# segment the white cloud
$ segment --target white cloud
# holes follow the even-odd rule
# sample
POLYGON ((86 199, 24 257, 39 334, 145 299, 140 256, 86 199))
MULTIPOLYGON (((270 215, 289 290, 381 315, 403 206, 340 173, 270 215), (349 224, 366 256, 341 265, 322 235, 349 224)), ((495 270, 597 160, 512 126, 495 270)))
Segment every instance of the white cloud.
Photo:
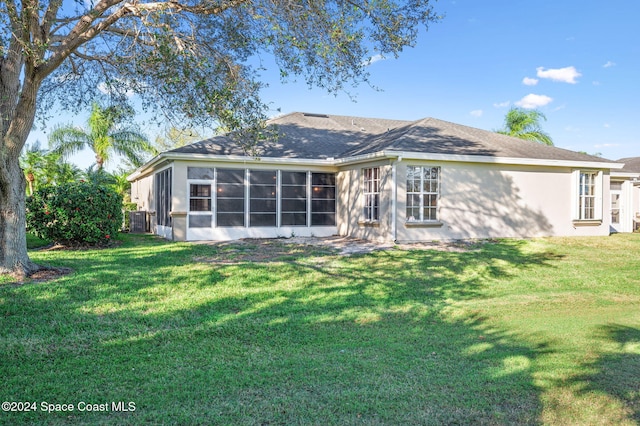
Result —
POLYGON ((553 100, 552 98, 545 95, 529 94, 524 97, 519 101, 515 103, 516 105, 526 109, 533 109, 544 106, 552 102, 553 100))
POLYGON ((376 62, 381 61, 386 59, 383 55, 379 54, 376 54, 367 60, 363 62, 364 67, 365 66, 368 66, 376 62))
POLYGON ((575 69, 577 68, 572 66, 568 67, 557 69, 545 69, 544 67, 540 67, 536 68, 537 72, 537 76, 541 78, 551 79, 552 81, 563 82, 571 84, 577 84, 576 78, 577 78, 583 75, 575 69))
POLYGON ((522 81, 523 84, 529 86, 536 86, 539 81, 539 80, 534 78, 524 77, 522 81))
POLYGON ((135 93, 132 89, 126 88, 132 86, 131 81, 117 80, 117 87, 111 86, 104 82, 100 82, 97 86, 98 90, 103 93, 106 94, 122 93, 129 98, 133 97, 135 93))
POLYGON ((603 65, 604 68, 608 68, 612 67, 616 65, 617 64, 611 61, 606 61, 608 62, 603 65))
POLYGON ((502 108, 509 107, 511 103, 510 101, 506 101, 504 102, 499 103, 495 103, 492 105, 496 108, 502 108))
POLYGON ((474 110, 470 112, 471 115, 475 117, 481 117, 483 114, 483 110, 474 110))
POLYGON ((603 127, 604 126, 605 128, 609 128, 612 126, 608 123, 604 123, 603 127))

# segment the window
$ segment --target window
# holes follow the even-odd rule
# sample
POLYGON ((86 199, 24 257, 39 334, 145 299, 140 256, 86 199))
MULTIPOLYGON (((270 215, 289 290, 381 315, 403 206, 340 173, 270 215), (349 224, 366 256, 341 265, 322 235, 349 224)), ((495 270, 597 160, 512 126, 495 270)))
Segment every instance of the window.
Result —
POLYGON ((196 211, 200 212, 207 211, 211 211, 211 185, 207 184, 190 184, 190 211, 196 211))
POLYGON ((335 226, 336 222, 335 214, 336 208, 336 201, 335 174, 331 173, 312 173, 311 216, 311 226, 335 226))
POLYGON ((276 202, 277 204, 276 193, 277 183, 276 181, 277 175, 276 171, 259 171, 251 170, 249 173, 250 218, 249 222, 252 227, 276 227, 276 202))
POLYGON ((572 206, 572 217, 574 225, 581 226, 588 226, 601 225, 603 218, 603 175, 602 171, 586 170, 573 170, 573 177, 572 206))
POLYGON ((157 225, 160 226, 171 227, 171 218, 170 213, 171 209, 172 175, 172 169, 168 168, 154 175, 154 179, 156 212, 156 217, 157 225))
POLYGON ((580 172, 579 189, 579 193, 578 220, 591 220, 595 219, 596 182, 597 172, 580 172))
POLYGON ((364 187, 363 191, 364 195, 364 221, 379 221, 380 191, 380 168, 376 167, 374 168, 367 168, 363 169, 363 181, 364 187))
POLYGON ((245 226, 245 170, 236 169, 217 169, 216 197, 217 201, 216 218, 217 226, 221 227, 240 226, 245 226))
POLYGON ((212 197, 211 184, 197 184, 191 183, 189 186, 189 205, 188 228, 210 228, 212 225, 212 197))
POLYGON ((440 167, 407 166, 407 171, 406 194, 406 219, 408 222, 417 221, 438 221, 438 213, 437 209, 440 190, 440 167))
POLYGON ((281 226, 307 226, 307 172, 291 172, 281 171, 281 226))

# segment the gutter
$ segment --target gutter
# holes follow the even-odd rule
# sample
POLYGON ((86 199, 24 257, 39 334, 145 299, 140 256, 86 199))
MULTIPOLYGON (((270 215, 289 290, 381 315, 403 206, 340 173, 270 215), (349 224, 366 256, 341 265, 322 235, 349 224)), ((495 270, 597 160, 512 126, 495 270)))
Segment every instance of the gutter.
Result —
POLYGON ((359 164, 381 159, 394 159, 401 158, 425 161, 458 162, 466 163, 493 164, 579 168, 589 168, 618 170, 624 168, 624 163, 565 160, 483 156, 422 153, 387 150, 383 150, 374 153, 335 159, 331 157, 324 159, 310 159, 275 157, 253 157, 236 155, 230 156, 225 155, 178 153, 162 153, 155 157, 149 162, 139 168, 126 178, 131 182, 153 169, 161 160, 214 161, 226 163, 261 164, 279 164, 330 167, 337 169, 342 166, 359 164))
POLYGON ((127 180, 131 182, 145 175, 163 161, 174 161, 178 160, 193 161, 213 161, 223 163, 261 164, 273 164, 278 165, 282 164, 291 165, 310 166, 329 167, 337 171, 337 165, 335 159, 332 157, 325 159, 306 159, 278 157, 256 157, 233 155, 198 154, 184 153, 161 153, 144 165, 135 170, 132 174, 127 177, 127 180))

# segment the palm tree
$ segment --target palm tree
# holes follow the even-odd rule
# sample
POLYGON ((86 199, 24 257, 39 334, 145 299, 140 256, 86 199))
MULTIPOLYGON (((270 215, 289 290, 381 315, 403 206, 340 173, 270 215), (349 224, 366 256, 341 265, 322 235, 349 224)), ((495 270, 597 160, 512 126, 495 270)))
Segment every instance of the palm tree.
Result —
POLYGON ((88 120, 88 130, 69 125, 57 127, 52 133, 48 141, 54 151, 61 154, 65 157, 76 153, 85 148, 90 148, 95 154, 97 169, 102 170, 104 163, 108 161, 113 153, 120 155, 136 166, 141 165, 144 161, 144 154, 154 152, 146 137, 132 128, 125 127, 122 122, 126 112, 118 107, 111 107, 103 108, 94 102, 91 114, 88 120))
POLYGON ((114 177, 113 189, 119 194, 122 195, 124 204, 131 202, 131 183, 127 180, 127 176, 131 173, 121 169, 111 175, 114 177))
POLYGON ((28 185, 28 195, 33 195, 36 186, 36 182, 42 175, 46 160, 46 151, 40 148, 40 142, 38 141, 29 146, 25 146, 25 149, 21 155, 20 160, 20 164, 26 178, 28 185))
POLYGON ((496 132, 518 138, 537 142, 551 146, 553 146, 553 142, 550 136, 542 130, 540 123, 541 118, 546 121, 546 117, 543 113, 536 110, 526 110, 522 108, 511 108, 505 116, 505 125, 503 129, 496 132))

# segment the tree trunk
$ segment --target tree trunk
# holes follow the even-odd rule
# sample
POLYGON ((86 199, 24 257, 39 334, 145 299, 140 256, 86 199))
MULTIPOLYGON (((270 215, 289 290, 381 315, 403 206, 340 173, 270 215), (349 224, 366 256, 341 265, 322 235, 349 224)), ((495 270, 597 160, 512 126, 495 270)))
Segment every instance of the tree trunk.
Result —
POLYGON ((36 97, 41 81, 35 74, 35 68, 31 66, 26 68, 23 74, 23 82, 21 86, 16 77, 23 60, 9 61, 0 62, 0 202, 0 274, 12 274, 18 277, 28 276, 41 268, 30 260, 27 253, 26 240, 26 220, 25 199, 26 179, 19 163, 20 153, 33 126, 36 108, 36 97))
POLYGON ((5 152, 5 155, 0 155, 0 274, 9 273, 19 277, 28 276, 40 268, 30 260, 27 253, 26 242, 25 179, 23 171, 20 169, 18 159, 5 152))

